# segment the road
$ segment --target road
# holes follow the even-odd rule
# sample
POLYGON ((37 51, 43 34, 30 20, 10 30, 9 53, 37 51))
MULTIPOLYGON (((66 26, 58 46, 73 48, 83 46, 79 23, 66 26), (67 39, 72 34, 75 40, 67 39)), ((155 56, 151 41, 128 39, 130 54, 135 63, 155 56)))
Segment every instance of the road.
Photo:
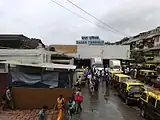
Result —
POLYGON ((105 86, 101 85, 100 84, 100 88, 98 92, 94 95, 90 95, 90 94, 87 88, 83 88, 82 91, 83 97, 84 95, 83 109, 81 113, 81 114, 74 115, 74 116, 73 120, 142 120, 144 119, 139 116, 139 110, 137 107, 133 106, 129 106, 125 105, 123 101, 118 96, 116 91, 110 88, 105 88, 105 86))

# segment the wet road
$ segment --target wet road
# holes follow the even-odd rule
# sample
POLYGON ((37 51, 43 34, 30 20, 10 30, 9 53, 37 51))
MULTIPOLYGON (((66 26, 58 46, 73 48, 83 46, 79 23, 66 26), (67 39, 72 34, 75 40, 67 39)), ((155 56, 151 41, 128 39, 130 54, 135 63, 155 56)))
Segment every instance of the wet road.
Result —
POLYGON ((82 113, 74 116, 73 120, 118 120, 143 120, 139 115, 139 110, 137 107, 129 106, 125 105, 123 101, 117 96, 117 92, 110 88, 107 88, 106 90, 105 86, 101 85, 100 86, 99 92, 94 95, 90 95, 90 94, 87 88, 83 88, 82 91, 83 97, 84 95, 83 109, 82 113))

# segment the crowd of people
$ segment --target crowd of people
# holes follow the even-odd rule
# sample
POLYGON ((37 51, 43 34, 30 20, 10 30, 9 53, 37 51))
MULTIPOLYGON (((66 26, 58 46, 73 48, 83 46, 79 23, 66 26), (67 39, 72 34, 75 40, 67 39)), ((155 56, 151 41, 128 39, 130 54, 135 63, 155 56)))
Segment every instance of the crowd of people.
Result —
POLYGON ((88 68, 88 66, 85 70, 84 74, 85 78, 87 81, 89 89, 92 94, 94 94, 94 91, 98 91, 99 85, 99 84, 102 80, 103 84, 105 81, 107 87, 109 84, 109 75, 108 70, 104 69, 101 71, 97 69, 93 69, 93 70, 88 68))

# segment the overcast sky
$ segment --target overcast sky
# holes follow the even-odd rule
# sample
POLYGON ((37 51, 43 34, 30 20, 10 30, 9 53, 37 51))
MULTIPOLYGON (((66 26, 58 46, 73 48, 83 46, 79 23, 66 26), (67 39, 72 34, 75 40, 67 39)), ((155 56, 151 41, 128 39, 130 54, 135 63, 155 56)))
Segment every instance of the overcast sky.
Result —
MULTIPOLYGON (((80 18, 60 7, 54 3, 49 0, 0 0, 0 33, 20 33, 25 35, 29 37, 33 37, 42 39, 45 44, 75 44, 75 41, 81 37, 81 36, 94 35, 100 36, 100 38, 106 41, 111 41, 111 42, 119 40, 124 37, 117 33, 113 33, 100 28, 80 18)), ((160 25, 160 0, 70 0, 101 20, 102 21, 116 28, 129 36, 135 35, 143 31, 149 30, 156 27, 160 25)), ((96 24, 100 25, 106 29, 110 30, 110 28, 100 23, 91 17, 90 17, 69 3, 65 0, 55 0, 66 7, 96 24)))

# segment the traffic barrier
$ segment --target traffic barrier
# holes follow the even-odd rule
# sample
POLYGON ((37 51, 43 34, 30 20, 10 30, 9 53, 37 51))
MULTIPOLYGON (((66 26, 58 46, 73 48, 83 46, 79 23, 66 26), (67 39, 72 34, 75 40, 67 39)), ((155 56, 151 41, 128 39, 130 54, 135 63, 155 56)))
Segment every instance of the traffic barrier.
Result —
POLYGON ((62 120, 63 118, 63 112, 61 108, 58 112, 57 120, 62 120))

